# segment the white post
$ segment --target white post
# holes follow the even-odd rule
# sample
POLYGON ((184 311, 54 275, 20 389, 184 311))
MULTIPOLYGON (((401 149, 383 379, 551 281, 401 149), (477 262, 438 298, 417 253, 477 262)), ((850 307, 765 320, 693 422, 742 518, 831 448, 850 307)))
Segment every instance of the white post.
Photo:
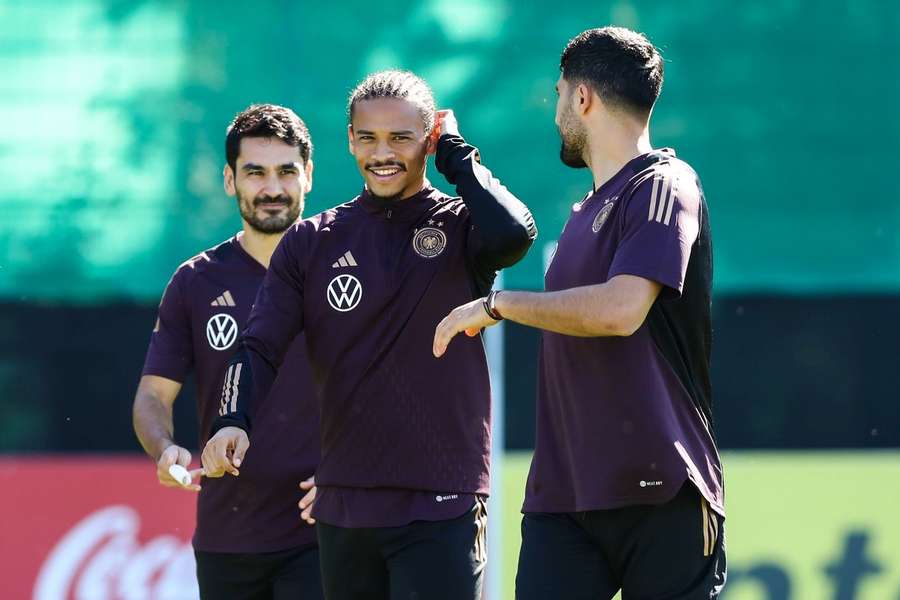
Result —
MULTIPOLYGON (((503 488, 503 462, 505 447, 505 429, 504 425, 505 403, 504 369, 503 342, 504 325, 502 322, 486 330, 485 340, 492 390, 492 406, 491 483, 491 492, 488 504, 488 563, 486 577, 485 597, 489 600, 501 600, 506 597, 502 571, 503 565, 503 542, 502 513, 504 509, 503 488)), ((503 277, 502 271, 497 277, 494 285, 494 289, 502 289, 503 277)))

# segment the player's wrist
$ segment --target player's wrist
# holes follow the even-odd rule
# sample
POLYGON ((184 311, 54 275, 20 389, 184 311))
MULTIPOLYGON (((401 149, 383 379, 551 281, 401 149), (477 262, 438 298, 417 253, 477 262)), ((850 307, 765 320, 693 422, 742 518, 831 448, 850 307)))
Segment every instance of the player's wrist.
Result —
POLYGON ((154 458, 157 462, 161 459, 162 455, 171 447, 176 445, 173 439, 166 438, 162 438, 156 446, 156 450, 154 458))
POLYGON ((500 290, 492 290, 489 294, 482 299, 482 306, 489 317, 495 321, 503 320, 504 318, 497 307, 497 299, 501 292, 500 290))

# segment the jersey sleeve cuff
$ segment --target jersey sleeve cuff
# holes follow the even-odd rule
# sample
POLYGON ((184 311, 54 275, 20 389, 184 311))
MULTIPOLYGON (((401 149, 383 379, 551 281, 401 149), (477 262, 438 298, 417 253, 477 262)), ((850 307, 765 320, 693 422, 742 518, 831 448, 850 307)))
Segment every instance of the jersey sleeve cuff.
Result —
POLYGON ((153 364, 146 364, 143 369, 141 375, 144 376, 157 376, 172 380, 183 384, 187 376, 188 370, 179 365, 153 364))
POLYGON ((663 286, 661 294, 664 298, 673 300, 681 297, 683 289, 684 281, 665 276, 653 270, 636 266, 623 265, 614 267, 608 274, 608 280, 619 275, 629 275, 653 281, 663 286))
POLYGON ((209 436, 210 438, 215 435, 218 431, 226 427, 236 427, 246 432, 249 437, 250 431, 250 427, 249 420, 244 417, 232 414, 216 417, 211 426, 209 436))

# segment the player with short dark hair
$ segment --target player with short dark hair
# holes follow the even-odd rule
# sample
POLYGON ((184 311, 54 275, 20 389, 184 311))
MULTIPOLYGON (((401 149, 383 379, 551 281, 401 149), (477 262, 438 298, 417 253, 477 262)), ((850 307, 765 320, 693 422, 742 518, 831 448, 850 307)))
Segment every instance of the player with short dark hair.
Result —
MULTIPOLYGON (((183 263, 173 276, 164 293, 134 403, 134 428, 144 449, 156 461, 158 478, 164 486, 181 486, 168 472, 171 465, 189 466, 192 454, 175 443, 171 409, 189 372, 195 372, 200 440, 205 445, 213 421, 233 400, 221 394, 221 383, 275 248, 285 230, 299 218, 312 183, 312 143, 306 125, 292 110, 266 103, 252 106, 237 115, 227 130, 226 149, 227 163, 223 171, 225 192, 236 197, 244 231, 183 263)), ((286 350, 285 367, 273 384, 268 400, 270 409, 255 421, 256 430, 263 432, 237 477, 204 480, 202 487, 192 482, 185 487, 199 492, 196 529, 193 540, 200 592, 202 599, 304 600, 322 598, 315 530, 300 519, 301 482, 311 478, 319 459, 318 406, 312 387, 304 343, 300 337, 286 350)), ((199 468, 191 473, 194 479, 201 473, 199 468)))
POLYGON ((479 161, 477 150, 461 138, 452 111, 435 112, 432 93, 424 81, 408 72, 388 71, 369 75, 350 95, 349 147, 366 186, 355 199, 298 223, 286 235, 276 251, 224 389, 233 402, 203 452, 203 467, 213 474, 236 468, 248 446, 250 431, 254 445, 265 440, 248 415, 268 413, 267 402, 252 408, 265 394, 292 338, 304 330, 322 412, 322 461, 316 473, 317 488, 311 515, 318 523, 323 586, 329 600, 408 598, 480 600, 485 559, 485 498, 489 490, 490 426, 490 385, 482 339, 466 340, 439 362, 428 353, 435 324, 451 307, 486 293, 498 270, 519 261, 537 235, 530 213, 479 161), (433 188, 425 177, 427 155, 436 150, 436 167, 456 189, 458 197, 450 197, 433 188))
POLYGON ((658 51, 643 35, 623 28, 609 27, 584 31, 568 44, 561 59, 556 120, 562 141, 561 159, 569 166, 591 168, 594 189, 574 206, 545 277, 545 293, 497 291, 452 311, 435 330, 434 354, 444 355, 452 338, 461 330, 473 333, 504 318, 543 329, 539 366, 536 445, 526 490, 516 594, 520 600, 611 598, 621 588, 624 598, 715 598, 722 589, 726 577, 722 467, 711 428, 711 391, 709 370, 712 251, 707 205, 696 172, 670 149, 651 149, 648 120, 663 80, 663 61, 658 51))

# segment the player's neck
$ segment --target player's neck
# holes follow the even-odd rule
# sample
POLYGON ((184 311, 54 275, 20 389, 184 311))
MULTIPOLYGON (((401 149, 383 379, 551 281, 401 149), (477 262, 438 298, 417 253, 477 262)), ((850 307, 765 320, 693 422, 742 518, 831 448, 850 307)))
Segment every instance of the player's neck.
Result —
POLYGON ((284 234, 284 232, 273 234, 264 234, 252 228, 245 222, 243 228, 243 232, 238 237, 238 241, 243 249, 254 259, 268 269, 271 257, 274 251, 284 234))
POLYGON ((418 178, 405 189, 401 192, 400 197, 401 200, 407 200, 422 192, 425 188, 431 186, 423 170, 422 178, 418 178))
POLYGON ((380 196, 376 194, 366 185, 366 190, 370 196, 384 202, 402 202, 410 199, 416 196, 426 189, 432 187, 430 181, 425 176, 415 181, 401 190, 396 196, 380 196))
POLYGON ((632 122, 620 122, 607 123, 597 134, 589 136, 589 156, 584 158, 592 173, 595 190, 612 178, 617 173, 631 160, 652 150, 648 124, 641 127, 632 122))

